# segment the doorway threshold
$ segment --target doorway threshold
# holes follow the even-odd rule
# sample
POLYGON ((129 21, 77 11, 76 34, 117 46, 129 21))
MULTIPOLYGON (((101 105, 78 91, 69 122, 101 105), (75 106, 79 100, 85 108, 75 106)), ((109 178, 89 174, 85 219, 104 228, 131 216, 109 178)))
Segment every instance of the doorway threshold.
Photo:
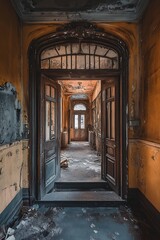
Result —
POLYGON ((59 192, 52 192, 45 195, 39 203, 40 204, 44 204, 48 206, 63 207, 112 207, 116 207, 122 205, 126 203, 126 201, 124 200, 114 192, 112 191, 63 191, 59 192))
POLYGON ((54 190, 52 190, 58 192, 61 191, 95 191, 102 191, 100 190, 106 191, 110 191, 112 190, 106 181, 102 180, 100 181, 96 181, 98 182, 92 181, 77 181, 59 182, 55 182, 54 186, 54 190))

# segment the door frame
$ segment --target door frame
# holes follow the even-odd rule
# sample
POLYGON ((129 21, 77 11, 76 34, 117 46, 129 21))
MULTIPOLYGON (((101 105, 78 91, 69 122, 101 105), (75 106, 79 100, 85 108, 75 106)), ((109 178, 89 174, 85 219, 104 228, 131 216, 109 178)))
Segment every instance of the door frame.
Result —
POLYGON ((29 123, 30 129, 29 144, 30 148, 29 155, 29 197, 31 205, 38 198, 40 188, 38 180, 38 173, 40 166, 37 156, 38 151, 39 151, 37 143, 38 141, 38 132, 37 128, 38 116, 38 109, 39 105, 38 100, 40 91, 40 87, 39 80, 42 73, 49 77, 54 77, 55 80, 68 79, 97 79, 104 80, 106 76, 119 76, 120 80, 120 96, 123 92, 123 100, 121 104, 122 110, 122 125, 120 133, 122 137, 121 146, 121 164, 120 168, 121 174, 121 187, 120 196, 125 199, 127 198, 128 180, 128 132, 128 64, 129 54, 127 46, 123 40, 117 36, 106 32, 103 30, 88 22, 84 22, 75 22, 67 24, 53 33, 43 36, 32 41, 28 49, 29 63, 29 123), (83 38, 91 42, 96 43, 102 44, 111 48, 118 52, 119 56, 119 63, 120 65, 119 70, 77 70, 73 71, 67 70, 40 70, 40 55, 43 50, 57 43, 60 43, 78 41, 83 38))

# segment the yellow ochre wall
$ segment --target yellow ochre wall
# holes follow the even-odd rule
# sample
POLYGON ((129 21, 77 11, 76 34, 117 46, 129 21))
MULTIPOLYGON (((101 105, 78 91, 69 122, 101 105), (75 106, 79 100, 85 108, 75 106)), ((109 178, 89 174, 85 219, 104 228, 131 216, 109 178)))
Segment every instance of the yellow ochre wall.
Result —
POLYGON ((130 154, 129 163, 130 167, 129 176, 129 180, 131 187, 137 187, 154 206, 159 212, 160 210, 160 141, 160 17, 159 13, 160 7, 160 0, 151 1, 140 24, 141 60, 141 91, 140 106, 141 112, 140 117, 141 127, 139 130, 139 139, 134 141, 130 142, 130 148, 129 150, 130 154))
MULTIPOLYGON (((16 87, 17 97, 20 101, 21 106, 23 112, 23 83, 21 73, 21 24, 9 0, 1 0, 0 3, 0 86, 7 82, 9 82, 16 87)), ((0 145, 0 214, 17 194, 22 187, 28 187, 28 169, 27 165, 28 157, 28 143, 24 141, 17 141, 12 144, 0 145)))

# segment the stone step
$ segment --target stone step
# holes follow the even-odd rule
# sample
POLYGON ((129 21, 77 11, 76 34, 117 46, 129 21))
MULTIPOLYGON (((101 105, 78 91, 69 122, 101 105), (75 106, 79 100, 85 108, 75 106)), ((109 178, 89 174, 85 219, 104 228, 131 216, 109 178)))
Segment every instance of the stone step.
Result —
POLYGON ((45 195, 39 203, 39 204, 43 204, 49 206, 53 206, 58 207, 56 206, 63 207, 94 207, 92 206, 101 207, 105 207, 103 206, 112 207, 119 206, 125 203, 125 201, 114 192, 112 191, 70 191, 64 192, 53 192, 45 195))
POLYGON ((91 191, 95 190, 96 191, 111 190, 111 189, 107 182, 103 181, 95 182, 85 182, 87 181, 83 182, 82 181, 80 182, 55 182, 54 189, 54 191, 91 191))

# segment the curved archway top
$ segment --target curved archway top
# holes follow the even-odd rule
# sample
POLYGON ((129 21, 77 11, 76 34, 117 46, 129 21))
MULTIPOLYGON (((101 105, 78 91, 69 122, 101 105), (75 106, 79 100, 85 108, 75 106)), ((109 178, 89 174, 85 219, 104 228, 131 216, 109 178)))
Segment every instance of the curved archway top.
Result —
POLYGON ((43 51, 41 55, 41 69, 95 69, 118 69, 119 67, 119 54, 111 48, 107 46, 105 46, 101 44, 92 42, 92 38, 89 42, 73 42, 60 44, 56 44, 53 46, 43 51))
POLYGON ((72 22, 67 24, 62 27, 57 28, 57 31, 44 36, 39 38, 35 40, 31 43, 31 49, 30 47, 31 52, 35 49, 40 55, 43 50, 48 48, 55 44, 69 41, 72 39, 79 41, 90 39, 91 40, 100 42, 111 47, 116 51, 121 54, 124 51, 128 56, 128 49, 126 44, 121 38, 117 36, 112 33, 104 31, 104 29, 98 27, 94 24, 86 21, 75 21, 77 22, 72 22))
POLYGON ((85 104, 81 103, 76 103, 73 108, 73 110, 78 111, 86 111, 87 109, 85 104))

